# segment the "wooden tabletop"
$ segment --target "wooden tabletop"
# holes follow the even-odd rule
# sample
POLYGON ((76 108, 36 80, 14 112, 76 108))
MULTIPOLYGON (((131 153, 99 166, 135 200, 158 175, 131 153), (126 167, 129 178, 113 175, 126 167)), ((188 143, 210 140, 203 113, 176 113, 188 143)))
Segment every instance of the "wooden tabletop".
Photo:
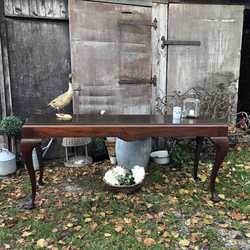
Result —
POLYGON ((23 126, 21 132, 22 138, 38 138, 61 137, 101 137, 112 136, 121 138, 127 140, 133 140, 152 136, 153 137, 163 136, 164 137, 196 137, 194 136, 210 137, 227 136, 228 130, 226 122, 198 119, 182 119, 177 122, 173 120, 171 116, 149 115, 74 115, 72 120, 66 121, 57 120, 55 115, 46 116, 42 115, 40 116, 35 116, 28 119, 23 126))
POLYGON ((149 125, 149 126, 153 125, 157 126, 162 125, 176 125, 199 126, 203 125, 207 126, 220 126, 224 127, 227 126, 225 121, 213 120, 208 120, 200 118, 198 119, 181 119, 178 121, 173 121, 172 116, 152 115, 73 115, 73 120, 66 121, 58 120, 55 115, 38 115, 30 117, 26 120, 25 125, 32 125, 36 126, 43 125, 87 125, 123 125, 127 126, 132 125, 149 125))

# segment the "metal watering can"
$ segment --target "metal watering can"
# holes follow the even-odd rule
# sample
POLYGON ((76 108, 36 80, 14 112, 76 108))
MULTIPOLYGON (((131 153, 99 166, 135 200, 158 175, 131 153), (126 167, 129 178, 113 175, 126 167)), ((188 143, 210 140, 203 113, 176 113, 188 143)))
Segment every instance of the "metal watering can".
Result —
POLYGON ((16 155, 10 152, 9 151, 9 150, 5 148, 1 148, 3 149, 0 149, 0 176, 6 176, 12 174, 16 172, 16 155))

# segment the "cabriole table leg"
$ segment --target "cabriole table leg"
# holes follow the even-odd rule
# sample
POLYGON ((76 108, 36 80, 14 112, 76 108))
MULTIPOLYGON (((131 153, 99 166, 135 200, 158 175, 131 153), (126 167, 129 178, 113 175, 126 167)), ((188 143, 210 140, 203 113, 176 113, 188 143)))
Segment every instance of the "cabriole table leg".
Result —
POLYGON ((43 178, 43 174, 44 170, 43 166, 42 153, 42 146, 40 142, 36 147, 36 149, 39 165, 39 171, 40 175, 39 176, 38 184, 42 186, 44 185, 43 178))
POLYGON ((212 197, 211 198, 213 202, 219 202, 220 200, 220 199, 215 189, 215 184, 216 178, 218 174, 218 171, 227 154, 229 146, 229 141, 228 137, 212 137, 211 139, 215 146, 216 152, 216 156, 215 161, 213 166, 212 171, 210 178, 210 189, 212 197))
POLYGON ((36 188, 37 188, 36 183, 36 177, 33 165, 32 156, 32 150, 36 147, 42 144, 40 139, 21 139, 20 150, 21 150, 22 158, 25 164, 28 171, 31 183, 32 190, 31 201, 30 201, 23 205, 25 209, 33 209, 35 206, 36 188))
POLYGON ((198 172, 198 167, 200 159, 200 155, 202 144, 204 138, 202 137, 197 137, 196 140, 196 146, 195 157, 194 164, 193 173, 193 177, 195 181, 199 181, 198 172))

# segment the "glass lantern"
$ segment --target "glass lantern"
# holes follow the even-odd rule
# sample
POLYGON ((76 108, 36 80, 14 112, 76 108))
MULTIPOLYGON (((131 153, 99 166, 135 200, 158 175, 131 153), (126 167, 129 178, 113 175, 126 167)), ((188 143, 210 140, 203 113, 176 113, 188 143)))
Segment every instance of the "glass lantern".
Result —
POLYGON ((200 114, 200 100, 197 98, 191 98, 191 97, 183 100, 183 108, 182 117, 185 118, 198 118, 200 114))

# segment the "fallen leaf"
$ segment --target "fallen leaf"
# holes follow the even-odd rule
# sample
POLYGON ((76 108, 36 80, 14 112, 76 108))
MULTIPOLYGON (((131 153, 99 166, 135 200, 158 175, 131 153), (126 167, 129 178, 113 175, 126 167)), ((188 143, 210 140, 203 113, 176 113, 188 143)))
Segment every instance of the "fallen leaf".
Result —
POLYGON ((123 227, 119 225, 115 227, 115 230, 118 234, 119 233, 123 230, 123 227))
POLYGON ((180 189, 179 192, 181 194, 187 194, 191 191, 190 190, 184 189, 180 189))
POLYGON ((156 241, 152 238, 146 238, 143 240, 143 244, 146 246, 152 246, 156 244, 156 241))
POLYGON ((202 175, 199 176, 201 180, 201 182, 205 182, 207 180, 207 176, 202 174, 202 175))
POLYGON ((128 218, 124 218, 124 222, 127 224, 132 224, 132 220, 128 218))
POLYGON ((97 225, 97 223, 92 223, 90 227, 92 232, 96 231, 97 225))
POLYGON ((72 228, 73 227, 73 223, 69 223, 65 226, 68 228, 72 228))
POLYGON ((205 218, 203 220, 204 224, 209 225, 213 224, 213 217, 210 215, 205 215, 205 218))
POLYGON ((190 241, 186 239, 183 239, 179 241, 179 245, 183 247, 189 246, 190 242, 190 241))
POLYGON ((191 224, 191 219, 189 219, 185 221, 185 225, 190 226, 191 224))
POLYGON ((178 199, 175 197, 171 197, 170 200, 170 204, 174 204, 173 205, 178 203, 178 199))
POLYGON ((49 245, 48 244, 47 240, 43 239, 39 239, 36 244, 38 248, 45 248, 49 245))
POLYGON ((191 223, 193 224, 197 224, 199 220, 199 218, 194 216, 194 217, 191 218, 191 223))
POLYGON ((218 198, 225 199, 225 195, 223 194, 219 194, 218 196, 220 197, 218 198))
POLYGON ((174 238, 178 238, 179 237, 179 233, 176 231, 174 231, 171 233, 174 238))
POLYGON ((190 241, 194 243, 195 242, 198 240, 198 233, 192 233, 191 236, 190 241))
POLYGON ((244 217, 240 212, 234 211, 230 214, 230 217, 235 220, 240 220, 244 219, 244 217))
POLYGON ((23 232, 21 236, 24 238, 34 234, 34 232, 30 232, 26 231, 24 232, 23 232))
POLYGON ((58 229, 57 228, 53 228, 52 231, 54 233, 58 232, 58 229))
POLYGON ((81 230, 81 226, 79 225, 74 228, 76 231, 80 231, 81 230))
POLYGON ((246 237, 250 238, 250 232, 245 234, 246 236, 246 237))
POLYGON ((86 224, 87 223, 88 223, 92 221, 92 218, 87 218, 84 220, 86 224))
POLYGON ((224 228, 228 228, 230 226, 227 224, 218 224, 219 227, 224 228))

